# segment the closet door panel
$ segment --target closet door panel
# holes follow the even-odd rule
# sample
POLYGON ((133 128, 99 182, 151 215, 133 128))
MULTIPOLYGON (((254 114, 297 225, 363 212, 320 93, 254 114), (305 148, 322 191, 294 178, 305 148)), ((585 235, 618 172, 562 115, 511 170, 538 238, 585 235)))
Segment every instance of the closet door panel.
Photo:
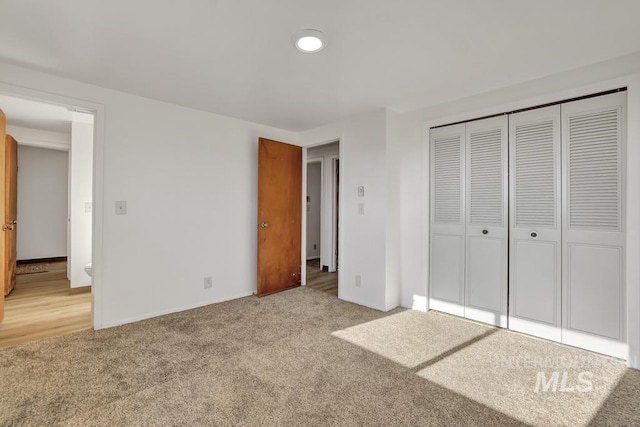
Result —
POLYGON ((507 116, 501 116, 467 123, 466 128, 466 250, 465 317, 499 326, 506 327, 507 299, 507 133, 507 116))
POLYGON ((461 316, 464 314, 465 241, 464 240, 465 233, 464 154, 465 123, 430 130, 431 178, 430 241, 429 307, 433 309, 461 316))
POLYGON ((623 339, 622 334, 620 311, 620 304, 622 300, 621 287, 620 267, 622 263, 622 250, 618 247, 595 246, 576 244, 569 244, 568 251, 568 264, 572 267, 568 274, 569 280, 567 294, 569 298, 567 302, 568 310, 567 326, 572 330, 585 332, 619 341, 623 339))
POLYGON ((557 295, 560 290, 560 284, 558 278, 560 271, 557 261, 560 252, 555 242, 530 242, 523 239, 512 242, 512 270, 510 320, 510 328, 538 336, 535 326, 525 327, 526 322, 517 322, 518 319, 557 327, 557 341, 560 337, 559 322, 559 300, 557 295), (513 323, 523 326, 514 327, 513 323))
POLYGON ((626 114, 626 93, 625 92, 562 104, 563 148, 563 330, 562 342, 621 358, 627 358, 625 311, 624 249, 625 244, 624 223, 624 173, 626 114))
POLYGON ((461 284, 463 283, 464 273, 463 265, 464 239, 462 236, 439 234, 433 234, 432 247, 435 249, 432 255, 432 277, 431 296, 434 300, 453 303, 463 306, 463 290, 461 284))
MULTIPOLYGON (((497 285, 503 282, 504 258, 504 243, 502 238, 474 237, 468 239, 468 250, 470 254, 467 273, 470 278, 469 282, 470 288, 467 294, 466 307, 470 314, 476 310, 481 311, 486 310, 490 319, 494 318, 493 313, 501 313, 503 293, 501 287, 497 285)), ((496 320, 489 320, 488 323, 494 323, 496 320)), ((475 313, 476 318, 481 314, 475 313)))
POLYGON ((510 174, 510 232, 509 329, 557 341, 561 341, 561 220, 560 211, 561 203, 560 146, 560 105, 509 115, 510 174))

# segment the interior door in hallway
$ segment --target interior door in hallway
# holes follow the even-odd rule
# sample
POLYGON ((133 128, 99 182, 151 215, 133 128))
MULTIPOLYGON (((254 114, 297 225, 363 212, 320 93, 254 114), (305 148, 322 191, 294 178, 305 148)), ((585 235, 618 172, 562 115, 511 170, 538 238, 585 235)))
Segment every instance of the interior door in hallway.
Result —
POLYGON ((258 174, 258 260, 257 295, 261 296, 300 286, 301 280, 301 226, 302 204, 302 147, 296 146, 259 137, 258 174))
MULTIPOLYGON (((5 172, 5 154, 6 132, 6 118, 4 113, 0 109, 0 180, 4 180, 5 172)), ((4 292, 0 292, 0 323, 4 318, 4 292)), ((4 290, 5 265, 4 262, 0 262, 0 277, 3 281, 2 285, 0 289, 4 290)), ((0 238, 0 256, 4 260, 5 255, 4 238, 0 238)), ((5 188, 4 182, 0 182, 0 200, 3 200, 5 188)), ((5 208, 4 203, 0 203, 0 218, 4 219, 5 215, 5 208)))
POLYGON ((465 317, 475 320, 503 327, 507 327, 508 264, 508 250, 507 181, 508 173, 507 152, 508 128, 506 115, 466 123, 466 236, 465 317))
POLYGON ((5 219, 3 227, 4 233, 5 247, 4 262, 5 266, 4 295, 7 296, 14 288, 16 283, 17 229, 17 141, 11 136, 6 134, 5 159, 5 219))

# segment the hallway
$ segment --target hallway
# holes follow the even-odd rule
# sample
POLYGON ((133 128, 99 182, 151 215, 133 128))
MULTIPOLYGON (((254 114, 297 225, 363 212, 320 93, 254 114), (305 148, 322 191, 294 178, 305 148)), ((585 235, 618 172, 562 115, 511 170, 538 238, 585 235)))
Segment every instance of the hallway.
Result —
POLYGON ((71 291, 66 272, 67 265, 65 261, 47 264, 48 272, 18 275, 15 290, 5 298, 5 319, 0 325, 0 348, 66 334, 92 328, 91 316, 92 312, 92 294, 82 287, 80 291, 71 291))
POLYGON ((311 260, 307 262, 306 269, 307 279, 307 287, 312 289, 317 290, 338 296, 338 273, 336 272, 331 273, 320 270, 319 260, 311 260))

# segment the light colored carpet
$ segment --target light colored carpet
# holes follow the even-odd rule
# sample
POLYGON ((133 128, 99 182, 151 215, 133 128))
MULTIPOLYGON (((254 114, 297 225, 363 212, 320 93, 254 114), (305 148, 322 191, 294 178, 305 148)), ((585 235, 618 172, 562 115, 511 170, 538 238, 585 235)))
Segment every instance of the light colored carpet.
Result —
MULTIPOLYGON (((101 331, 89 331, 0 350, 0 425, 462 425, 522 425, 532 407, 516 393, 511 408, 483 400, 476 389, 485 388, 488 396, 501 390, 503 399, 510 400, 512 383, 473 383, 458 391, 460 375, 472 381, 487 381, 487 376, 476 376, 480 357, 487 362, 486 370, 497 370, 490 364, 496 355, 547 348, 529 344, 540 341, 433 313, 398 311, 383 313, 341 301, 322 292, 300 288, 262 298, 250 297, 101 331), (371 327, 379 320, 381 328, 371 327)), ((640 424, 640 375, 616 362, 600 372, 620 381, 607 394, 591 423, 602 425, 640 424)), ((577 425, 572 415, 585 402, 572 400, 565 414, 551 409, 545 418, 535 418, 546 425, 577 425)), ((589 399, 589 393, 583 393, 581 399, 589 399)))
POLYGON ((434 361, 438 358, 446 355, 458 347, 497 331, 496 329, 473 322, 469 322, 436 313, 427 314, 410 310, 370 322, 358 325, 348 329, 334 332, 333 335, 387 358, 409 368, 413 368, 428 361, 434 361))
MULTIPOLYGON (((639 371, 629 371, 621 361, 607 357, 435 312, 427 313, 406 311, 332 333, 334 335, 414 370, 419 376, 477 402, 530 425, 588 425, 625 375, 638 379, 639 371)), ((640 423, 637 413, 624 420, 629 424, 640 423)), ((636 382, 635 399, 640 399, 640 382, 636 382)))
MULTIPOLYGON (((505 331, 499 331, 466 347, 444 359, 419 371, 418 375, 444 387, 531 425, 544 426, 554 423, 565 425, 587 425, 611 394, 628 368, 620 361, 579 350, 505 331)), ((640 393, 636 397, 640 404, 640 393)))

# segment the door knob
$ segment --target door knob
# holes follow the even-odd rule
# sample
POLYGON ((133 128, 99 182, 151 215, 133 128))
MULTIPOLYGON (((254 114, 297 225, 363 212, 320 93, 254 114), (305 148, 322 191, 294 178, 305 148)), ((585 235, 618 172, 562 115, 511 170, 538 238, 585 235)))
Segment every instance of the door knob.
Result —
POLYGON ((259 225, 263 228, 267 228, 268 227, 268 223, 267 222, 263 222, 259 225))
POLYGON ((535 231, 531 231, 530 235, 532 238, 536 238, 538 235, 539 234, 535 231))
POLYGON ((487 229, 483 229, 482 232, 483 235, 487 235, 488 234, 488 230, 487 229))

